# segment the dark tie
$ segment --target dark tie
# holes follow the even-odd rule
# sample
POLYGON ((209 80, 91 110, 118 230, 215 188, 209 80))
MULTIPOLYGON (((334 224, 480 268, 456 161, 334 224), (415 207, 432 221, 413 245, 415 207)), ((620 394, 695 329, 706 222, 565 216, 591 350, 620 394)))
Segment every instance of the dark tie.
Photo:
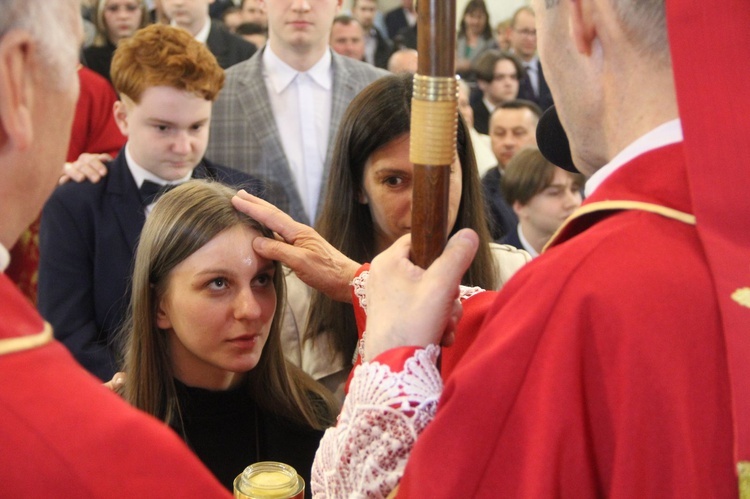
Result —
POLYGON ((149 180, 144 180, 139 190, 143 205, 147 206, 155 202, 163 194, 174 188, 180 184, 168 184, 164 185, 153 182, 149 180))

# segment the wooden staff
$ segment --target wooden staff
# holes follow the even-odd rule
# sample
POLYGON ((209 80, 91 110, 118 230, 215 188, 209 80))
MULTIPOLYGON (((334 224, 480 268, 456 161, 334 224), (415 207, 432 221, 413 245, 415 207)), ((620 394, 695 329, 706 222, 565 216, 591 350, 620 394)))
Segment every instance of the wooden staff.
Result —
POLYGON ((446 241, 450 166, 453 161, 456 149, 457 115, 457 87, 454 62, 455 54, 456 0, 419 0, 417 7, 418 15, 418 72, 414 79, 410 143, 410 159, 414 166, 414 178, 412 208, 412 261, 425 269, 441 254, 446 241))

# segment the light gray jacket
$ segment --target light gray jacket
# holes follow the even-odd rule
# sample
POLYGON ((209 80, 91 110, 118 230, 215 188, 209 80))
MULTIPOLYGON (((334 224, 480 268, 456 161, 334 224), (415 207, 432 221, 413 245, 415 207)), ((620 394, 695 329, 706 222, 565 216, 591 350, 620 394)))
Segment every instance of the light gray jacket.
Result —
MULTIPOLYGON (((305 211, 281 141, 262 74, 262 49, 249 59, 233 66, 226 71, 226 83, 214 104, 207 155, 211 160, 248 173, 266 182, 268 187, 266 198, 298 221, 312 225, 305 211)), ((322 184, 318 205, 318 214, 325 196, 325 191, 333 153, 335 135, 342 117, 349 103, 363 88, 376 79, 389 73, 365 63, 332 52, 333 87, 330 127, 322 184)))

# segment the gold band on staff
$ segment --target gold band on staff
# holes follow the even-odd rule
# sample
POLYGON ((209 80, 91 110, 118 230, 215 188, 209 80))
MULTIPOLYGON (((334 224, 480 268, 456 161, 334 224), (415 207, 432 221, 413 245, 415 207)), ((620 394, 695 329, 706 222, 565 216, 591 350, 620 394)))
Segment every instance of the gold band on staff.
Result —
POLYGON ((412 123, 410 141, 410 160, 413 164, 426 165, 451 165, 455 156, 457 127, 457 79, 453 77, 437 77, 425 76, 416 74, 414 78, 414 87, 412 103, 412 123))

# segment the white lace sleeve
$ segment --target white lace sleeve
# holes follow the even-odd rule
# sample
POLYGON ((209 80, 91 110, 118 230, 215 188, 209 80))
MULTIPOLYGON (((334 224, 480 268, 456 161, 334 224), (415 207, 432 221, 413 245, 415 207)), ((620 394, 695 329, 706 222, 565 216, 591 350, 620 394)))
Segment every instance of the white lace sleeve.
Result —
POLYGON ((376 362, 363 364, 356 369, 336 427, 327 430, 318 449, 312 469, 311 490, 315 498, 385 498, 399 483, 412 448, 418 436, 433 418, 442 389, 442 380, 434 362, 440 352, 438 346, 432 345, 423 350, 418 350, 405 364, 403 371, 395 373, 387 366, 376 362))
MULTIPOLYGON (((367 313, 367 306, 366 287, 369 275, 369 271, 364 271, 352 280, 351 284, 354 289, 354 293, 357 298, 362 309, 367 313)), ((482 287, 471 287, 460 285, 459 300, 463 301, 477 294, 485 291, 482 287)))

